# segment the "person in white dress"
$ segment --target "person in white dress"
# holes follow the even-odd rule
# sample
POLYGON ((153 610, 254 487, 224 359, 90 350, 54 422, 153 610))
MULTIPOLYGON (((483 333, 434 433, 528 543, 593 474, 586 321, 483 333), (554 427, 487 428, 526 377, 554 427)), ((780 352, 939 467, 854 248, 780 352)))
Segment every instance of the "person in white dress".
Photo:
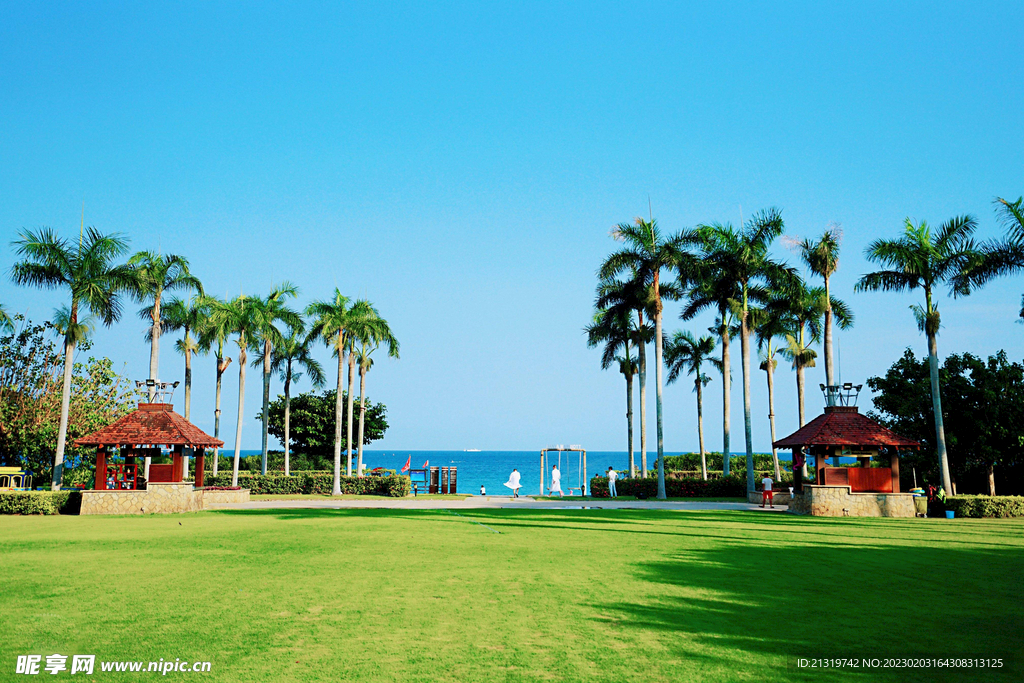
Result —
POLYGON ((557 492, 560 498, 563 494, 560 484, 560 473, 557 465, 552 467, 551 478, 551 485, 549 491, 549 495, 553 495, 557 492))
POLYGON ((517 469, 513 469, 508 481, 504 485, 509 488, 512 489, 514 498, 519 498, 518 490, 521 486, 520 481, 521 476, 517 469))

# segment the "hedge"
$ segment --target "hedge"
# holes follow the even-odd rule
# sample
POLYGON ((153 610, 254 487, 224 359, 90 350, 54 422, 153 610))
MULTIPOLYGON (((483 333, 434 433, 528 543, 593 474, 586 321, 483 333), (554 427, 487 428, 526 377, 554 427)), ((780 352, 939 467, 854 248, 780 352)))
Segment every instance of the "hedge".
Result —
POLYGON ((974 495, 963 495, 949 498, 945 502, 946 509, 955 510, 955 517, 993 518, 1020 517, 1024 516, 1024 496, 996 496, 974 495))
MULTIPOLYGON (((746 478, 730 475, 730 477, 710 480, 666 478, 666 496, 671 497, 746 497, 746 478)), ((628 478, 618 479, 616 483, 616 493, 621 496, 635 496, 641 498, 656 498, 658 482, 655 478, 628 478)), ((595 477, 590 480, 590 495, 596 498, 609 497, 607 477, 595 477)))
MULTIPOLYGON (((286 476, 282 473, 269 473, 265 475, 243 472, 239 472, 238 483, 240 487, 250 489, 252 494, 331 494, 333 489, 333 472, 323 471, 303 471, 286 476)), ((343 494, 372 495, 395 497, 405 497, 411 493, 411 481, 408 476, 394 475, 386 476, 340 477, 341 490, 343 494)), ((206 477, 204 483, 218 487, 231 485, 231 472, 206 477)))
POLYGON ((0 492, 0 514, 15 515, 41 515, 78 514, 81 507, 81 493, 77 491, 13 491, 11 492, 0 492))

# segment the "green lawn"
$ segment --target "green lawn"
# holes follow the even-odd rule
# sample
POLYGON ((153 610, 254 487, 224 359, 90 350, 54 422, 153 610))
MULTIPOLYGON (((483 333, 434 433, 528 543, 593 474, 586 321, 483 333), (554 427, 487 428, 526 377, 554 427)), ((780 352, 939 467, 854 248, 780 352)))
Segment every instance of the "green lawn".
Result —
MULTIPOLYGON (((395 500, 395 497, 360 494, 343 494, 339 495, 323 494, 251 494, 250 499, 254 501, 261 500, 362 500, 372 499, 395 500)), ((427 499, 454 500, 464 500, 472 496, 466 494, 419 494, 416 498, 427 499)))
MULTIPOLYGON (((207 674, 168 673, 166 678, 235 681, 778 681, 1023 680, 1024 664, 1024 520, 812 519, 756 512, 552 511, 511 510, 441 511, 288 509, 139 517, 0 517, 0 680, 23 680, 13 674, 17 654, 97 654, 97 660, 209 660, 213 669, 207 674), (1002 657, 1003 670, 821 671, 795 668, 796 657, 1002 657)), ((149 680, 152 676, 98 672, 98 680, 149 680)))

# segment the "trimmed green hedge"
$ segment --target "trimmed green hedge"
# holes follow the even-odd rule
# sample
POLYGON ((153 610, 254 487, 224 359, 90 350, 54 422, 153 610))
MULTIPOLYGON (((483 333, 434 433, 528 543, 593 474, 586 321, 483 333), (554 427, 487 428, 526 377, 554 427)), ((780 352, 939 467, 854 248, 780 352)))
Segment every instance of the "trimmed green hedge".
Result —
MULTIPOLYGON (((270 494, 331 494, 333 487, 333 472, 317 471, 305 471, 286 476, 282 473, 270 473, 263 475, 245 472, 239 472, 238 486, 249 489, 253 495, 270 494)), ((405 497, 411 493, 411 481, 408 476, 388 475, 389 476, 341 477, 341 490, 343 494, 372 495, 395 497, 405 497)), ((231 475, 230 471, 216 476, 207 476, 204 483, 210 486, 231 486, 231 475)))
MULTIPOLYGON (((746 483, 745 474, 743 477, 730 475, 730 477, 710 480, 666 478, 666 496, 673 497, 746 497, 746 483)), ((655 498, 657 493, 657 477, 652 478, 619 478, 616 483, 617 494, 621 496, 635 496, 645 498, 655 498)), ((609 497, 607 477, 595 477, 590 480, 590 495, 597 498, 609 497)))
POLYGON ((998 496, 974 495, 962 495, 947 499, 945 503, 946 509, 954 510, 956 517, 991 518, 1024 517, 1024 496, 998 496))
POLYGON ((13 491, 11 492, 0 492, 0 514, 15 515, 41 515, 78 514, 81 507, 81 493, 76 491, 13 491))

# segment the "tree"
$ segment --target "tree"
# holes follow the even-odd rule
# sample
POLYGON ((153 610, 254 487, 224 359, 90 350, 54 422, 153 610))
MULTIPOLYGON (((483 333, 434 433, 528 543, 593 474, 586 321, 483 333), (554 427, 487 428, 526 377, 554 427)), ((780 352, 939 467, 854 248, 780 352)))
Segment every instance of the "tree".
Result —
POLYGON ((689 331, 677 331, 668 342, 665 349, 665 361, 669 371, 667 382, 672 384, 684 370, 690 375, 694 376, 694 389, 697 395, 698 430, 702 475, 703 479, 707 480, 707 463, 703 431, 702 390, 712 379, 702 371, 705 363, 721 369, 721 362, 711 356, 715 348, 715 339, 710 336, 704 336, 698 339, 689 331))
MULTIPOLYGON (((337 388, 335 393, 336 405, 334 444, 335 453, 334 470, 333 495, 340 495, 340 470, 343 420, 343 401, 342 381, 345 362, 345 354, 349 347, 349 328, 353 321, 352 309, 354 305, 336 288, 333 298, 326 300, 319 300, 312 303, 307 307, 307 315, 314 318, 310 335, 321 339, 332 351, 338 360, 337 375, 337 388)), ((351 476, 351 449, 349 445, 346 476, 351 476)))
POLYGON ((830 304, 831 300, 830 279, 839 267, 839 253, 842 235, 838 225, 828 227, 817 241, 806 239, 799 244, 801 257, 812 273, 821 277, 824 282, 824 300, 826 304, 823 329, 826 378, 826 385, 831 386, 835 385, 833 358, 832 322, 833 310, 830 304))
MULTIPOLYGON (((272 371, 273 347, 284 342, 284 335, 277 323, 283 323, 291 329, 301 328, 303 324, 300 314, 284 306, 286 298, 297 296, 298 290, 292 283, 284 282, 270 292, 266 298, 253 300, 254 323, 252 340, 255 348, 261 351, 252 364, 254 368, 263 366, 263 390, 262 415, 269 416, 270 388, 272 371)), ((263 417, 262 427, 261 473, 266 475, 268 450, 268 417, 263 417)))
MULTIPOLYGON (((231 357, 224 357, 224 344, 231 333, 229 327, 230 319, 216 313, 225 306, 225 302, 213 296, 206 295, 203 300, 208 311, 202 325, 199 340, 199 349, 204 353, 208 352, 216 345, 215 357, 216 361, 215 425, 214 437, 219 439, 221 411, 222 379, 224 373, 232 361, 231 357)), ((215 477, 218 472, 219 449, 215 448, 212 466, 212 473, 215 477)))
POLYGON ((647 287, 650 304, 654 308, 655 332, 656 415, 658 452, 658 499, 665 499, 663 417, 662 392, 663 343, 662 328, 663 299, 678 299, 679 291, 673 283, 661 283, 661 270, 668 269, 687 268, 693 266, 685 265, 697 259, 685 249, 696 240, 688 232, 664 237, 653 219, 646 221, 638 217, 633 224, 620 223, 613 234, 616 240, 624 243, 624 248, 610 255, 601 267, 600 274, 601 278, 613 278, 623 273, 635 273, 636 279, 647 287))
MULTIPOLYGON (((953 289, 959 291, 966 291, 982 286, 995 277, 1018 274, 1024 271, 1024 197, 1020 197, 1015 202, 1000 198, 995 199, 997 218, 1006 232, 1002 239, 989 241, 981 246, 979 256, 953 279, 953 289)), ((1024 321, 1024 297, 1022 297, 1022 307, 1018 316, 1024 321)))
POLYGON ((784 225, 780 210, 772 208, 760 212, 738 230, 727 224, 702 225, 699 229, 704 245, 702 269, 709 267, 721 277, 732 278, 740 291, 741 298, 736 307, 740 324, 741 362, 743 376, 744 418, 748 492, 755 490, 750 399, 750 339, 751 327, 749 316, 751 303, 764 299, 764 289, 782 289, 796 277, 795 271, 770 257, 772 243, 783 233, 784 225))
POLYGON ((933 300, 933 293, 938 286, 949 285, 951 294, 966 295, 970 290, 956 283, 963 281, 968 270, 982 257, 971 238, 977 226, 974 217, 966 215, 953 218, 944 223, 935 235, 924 221, 916 225, 907 217, 904 226, 904 234, 897 239, 880 239, 870 243, 865 252, 868 259, 881 265, 883 269, 863 276, 856 285, 856 291, 878 291, 901 292, 923 289, 925 297, 925 306, 911 305, 920 330, 927 335, 930 361, 931 392, 938 457, 942 483, 947 496, 952 495, 946 443, 944 432, 938 367, 937 336, 940 325, 939 311, 933 300))
MULTIPOLYGON (((292 328, 289 335, 273 349, 272 369, 279 373, 279 379, 284 383, 283 418, 283 432, 280 437, 284 447, 284 471, 286 476, 290 475, 290 426, 291 404, 290 388, 292 382, 301 380, 303 373, 309 376, 314 387, 319 388, 325 384, 325 377, 321 364, 311 356, 313 338, 304 335, 302 328, 292 328)), ((272 420, 274 412, 271 408, 268 412, 272 420)), ((263 411, 259 417, 263 421, 263 411)))
POLYGON ((14 331, 14 325, 12 319, 6 310, 3 304, 0 304, 0 332, 14 331))
POLYGON ((184 418, 190 420, 190 412, 192 377, 191 359, 193 354, 201 353, 200 339, 191 335, 202 329, 209 317, 209 301, 200 293, 185 300, 175 297, 168 300, 162 311, 162 326, 168 331, 183 331, 183 336, 175 343, 175 349, 184 357, 185 363, 184 386, 184 418))
MULTIPOLYGON (((304 392, 290 399, 290 434, 296 456, 303 455, 318 461, 322 459, 333 460, 336 433, 346 434, 344 421, 340 430, 336 424, 338 399, 334 389, 319 392, 304 392)), ((386 418, 386 406, 381 403, 375 403, 367 398, 365 418, 364 445, 382 439, 389 425, 386 418)), ((270 403, 270 433, 283 441, 285 400, 282 395, 270 403)), ((343 422, 346 415, 342 410, 341 415, 343 422)), ((263 420, 261 414, 256 418, 263 420)))
POLYGON ((120 294, 133 285, 133 277, 129 267, 113 263, 127 251, 127 240, 118 234, 103 235, 94 228, 83 227, 77 249, 46 227, 36 232, 26 230, 12 244, 21 260, 12 267, 11 277, 16 284, 49 289, 66 289, 70 295, 70 306, 58 311, 64 338, 64 361, 61 410, 52 478, 52 490, 60 490, 66 445, 75 347, 87 338, 90 328, 87 320, 79 320, 83 308, 107 326, 119 319, 121 314, 120 294))
POLYGON ((633 393, 632 389, 633 379, 639 368, 631 355, 631 339, 633 335, 632 312, 623 308, 617 309, 604 308, 596 310, 592 323, 586 327, 588 347, 592 348, 603 345, 601 361, 601 367, 604 371, 616 363, 625 380, 627 395, 626 405, 628 458, 630 477, 635 477, 635 466, 633 440, 633 393))
MULTIPOLYGON (((202 296, 203 291, 201 282, 190 273, 188 260, 184 257, 176 255, 163 255, 150 251, 140 251, 132 256, 128 262, 134 276, 133 294, 141 302, 150 304, 139 313, 145 318, 149 317, 151 324, 146 336, 151 344, 149 379, 159 381, 159 344, 163 324, 161 308, 163 293, 177 290, 194 291, 202 296)), ((148 389, 148 398, 151 403, 154 399, 156 387, 151 385, 148 389)))
MULTIPOLYGON (((382 344, 387 347, 389 357, 399 359, 399 342, 392 332, 388 323, 369 302, 357 302, 352 311, 358 312, 351 328, 351 339, 354 349, 349 353, 350 365, 357 362, 360 379, 360 412, 359 421, 357 463, 356 471, 358 476, 362 476, 363 457, 362 459, 364 425, 366 405, 365 385, 366 375, 373 364, 372 355, 382 344)), ((351 443, 352 402, 350 380, 348 410, 348 439, 351 443)))
POLYGON ((759 309, 751 315, 754 324, 759 352, 759 369, 766 371, 768 394, 770 433, 772 445, 772 460, 776 481, 782 480, 777 451, 775 446, 776 436, 774 405, 774 373, 778 364, 776 357, 781 350, 777 343, 778 339, 785 337, 788 331, 786 317, 772 310, 773 307, 770 302, 763 309, 759 309))

